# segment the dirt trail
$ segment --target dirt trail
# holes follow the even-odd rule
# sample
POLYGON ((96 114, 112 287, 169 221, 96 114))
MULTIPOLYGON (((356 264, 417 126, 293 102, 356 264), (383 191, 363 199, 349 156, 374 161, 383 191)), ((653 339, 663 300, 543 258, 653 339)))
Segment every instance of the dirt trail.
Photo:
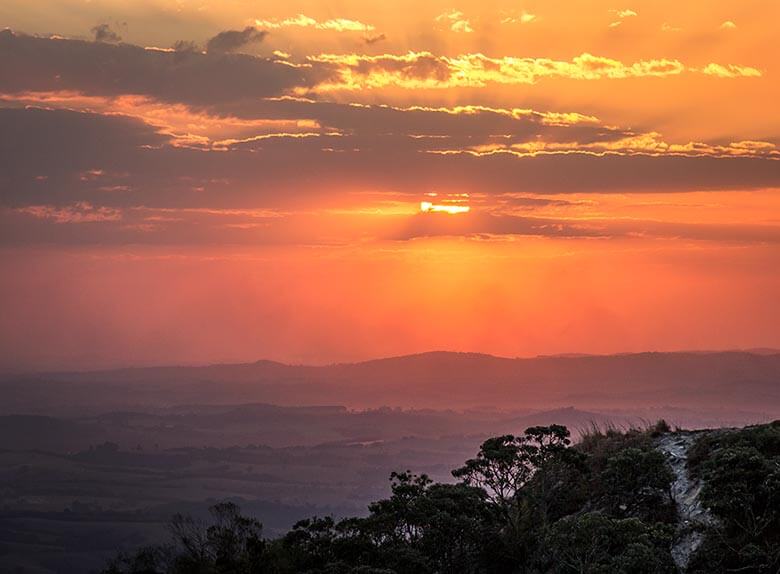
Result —
POLYGON ((702 486, 701 481, 691 479, 688 473, 687 464, 689 450, 696 439, 702 433, 688 432, 667 433, 658 440, 657 448, 667 456, 675 477, 672 487, 672 496, 677 506, 679 517, 679 523, 677 535, 671 551, 674 562, 681 571, 685 571, 691 557, 703 540, 703 528, 714 523, 714 519, 706 508, 702 504, 699 497, 702 486))

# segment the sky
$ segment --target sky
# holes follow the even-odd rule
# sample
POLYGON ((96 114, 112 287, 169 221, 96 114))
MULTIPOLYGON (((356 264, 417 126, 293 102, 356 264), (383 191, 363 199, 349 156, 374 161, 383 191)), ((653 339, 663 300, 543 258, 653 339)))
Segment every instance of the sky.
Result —
POLYGON ((780 4, 774 0, 612 0, 260 1, 238 0, 3 0, 0 17, 0 370, 31 371, 258 360, 321 364, 435 350, 476 351, 506 356, 780 347, 780 52, 775 46, 780 4))

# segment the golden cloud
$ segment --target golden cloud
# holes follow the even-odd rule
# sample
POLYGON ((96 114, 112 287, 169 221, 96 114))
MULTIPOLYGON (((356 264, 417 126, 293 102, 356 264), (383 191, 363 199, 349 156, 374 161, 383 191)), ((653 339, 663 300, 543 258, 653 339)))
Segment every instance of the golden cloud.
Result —
POLYGON ((277 29, 291 27, 311 28, 319 30, 327 30, 341 32, 364 32, 373 31, 375 27, 371 25, 355 20, 343 18, 338 18, 320 21, 302 14, 298 14, 297 16, 280 20, 271 20, 255 19, 255 25, 267 29, 277 29))
POLYGON ((447 155, 465 154, 475 156, 484 156, 498 154, 508 154, 520 157, 532 157, 541 155, 578 153, 601 156, 609 154, 622 155, 673 156, 698 157, 753 157, 780 160, 780 149, 771 142, 748 140, 721 145, 698 142, 676 143, 667 143, 658 132, 648 132, 635 134, 609 141, 583 142, 548 141, 538 140, 526 142, 507 144, 496 143, 477 145, 459 149, 428 150, 428 153, 447 155))
POLYGON ((447 24, 450 30, 454 32, 469 33, 473 32, 473 28, 470 21, 464 16, 463 12, 455 10, 450 12, 444 13, 435 18, 436 22, 447 24))
POLYGON ((734 65, 722 65, 714 63, 711 63, 702 69, 703 74, 725 78, 752 77, 762 77, 762 72, 756 68, 734 65))
POLYGON ((635 17, 639 15, 634 10, 628 9, 623 9, 621 10, 610 10, 610 14, 611 13, 615 14, 618 19, 609 24, 609 28, 614 28, 620 26, 624 20, 630 17, 635 17))
POLYGON ((465 54, 453 57, 435 55, 430 52, 410 52, 400 55, 323 54, 309 57, 309 61, 333 66, 335 77, 318 85, 316 91, 373 89, 391 86, 409 89, 440 89, 458 87, 483 87, 490 84, 533 84, 542 79, 557 78, 585 80, 616 79, 677 76, 684 73, 700 73, 727 78, 762 76, 756 68, 733 65, 710 64, 702 69, 688 67, 676 59, 656 59, 627 63, 611 58, 584 53, 568 61, 543 58, 490 57, 480 53, 465 54))
POLYGON ((524 11, 517 15, 509 15, 501 19, 501 24, 528 24, 536 20, 538 18, 535 14, 524 11))
MULTIPOLYGON (((449 107, 416 106, 400 107, 383 105, 378 108, 390 109, 402 112, 412 112, 417 111, 449 114, 454 115, 475 115, 483 113, 497 114, 515 119, 532 119, 543 125, 556 126, 568 126, 582 124, 599 124, 600 122, 597 117, 576 112, 544 112, 523 108, 500 108, 478 105, 468 105, 449 107)), ((370 108, 370 106, 351 104, 357 106, 370 108)))
POLYGON ((683 28, 675 26, 674 26, 670 24, 666 21, 661 27, 661 31, 666 32, 681 32, 683 28))

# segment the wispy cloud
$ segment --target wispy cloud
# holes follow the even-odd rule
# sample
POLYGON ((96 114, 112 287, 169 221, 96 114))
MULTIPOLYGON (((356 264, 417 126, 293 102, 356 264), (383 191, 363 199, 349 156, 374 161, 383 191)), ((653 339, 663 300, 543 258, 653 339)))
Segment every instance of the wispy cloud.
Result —
POLYGON ((296 16, 284 19, 255 19, 255 25, 267 29, 278 29, 291 27, 310 28, 320 30, 327 30, 339 32, 367 32, 372 31, 376 28, 372 25, 355 20, 344 18, 337 18, 320 21, 303 14, 299 14, 296 16))
POLYGON ((635 17, 639 16, 637 12, 631 9, 623 9, 619 10, 610 10, 610 13, 614 14, 618 19, 609 24, 609 28, 614 28, 619 26, 628 18, 635 17))
POLYGON ((377 35, 369 36, 365 36, 363 39, 364 43, 368 45, 372 45, 386 40, 386 35, 383 33, 377 35))
POLYGON ((528 24, 535 21, 537 19, 537 15, 531 13, 526 11, 522 11, 521 13, 515 15, 511 14, 502 18, 501 21, 502 24, 528 24))
POLYGON ((762 77, 762 72, 756 68, 736 65, 724 65, 713 63, 711 63, 702 69, 703 74, 725 78, 756 77, 762 77))
POLYGON ((474 31, 470 21, 461 11, 454 10, 449 12, 441 14, 434 19, 437 22, 446 24, 451 31, 463 33, 470 33, 474 31))
POLYGON ((666 32, 678 32, 683 31, 681 27, 674 26, 666 22, 664 23, 663 23, 661 27, 661 31, 666 32))
POLYGON ((494 143, 472 146, 468 148, 429 150, 429 153, 442 154, 465 154, 477 156, 484 156, 498 154, 508 154, 520 157, 533 157, 541 155, 574 153, 601 156, 608 154, 631 155, 698 157, 759 157, 780 160, 780 151, 772 142, 758 141, 741 141, 722 145, 699 142, 669 143, 658 132, 649 132, 628 135, 619 139, 589 142, 565 141, 548 141, 540 140, 516 143, 494 143))
POLYGON ((254 27, 250 26, 242 30, 229 30, 221 32, 210 39, 207 43, 207 51, 212 52, 220 52, 220 53, 237 51, 250 44, 261 42, 266 36, 267 32, 263 30, 259 30, 254 27))
POLYGON ((94 40, 97 42, 116 43, 120 42, 122 39, 121 35, 114 31, 108 23, 102 23, 93 27, 91 30, 94 36, 94 40))
POLYGON ((122 219, 122 214, 120 210, 103 206, 95 206, 87 202, 78 202, 71 205, 64 206, 46 205, 32 205, 15 209, 19 213, 27 215, 40 219, 47 219, 52 220, 57 223, 82 223, 116 221, 122 219))

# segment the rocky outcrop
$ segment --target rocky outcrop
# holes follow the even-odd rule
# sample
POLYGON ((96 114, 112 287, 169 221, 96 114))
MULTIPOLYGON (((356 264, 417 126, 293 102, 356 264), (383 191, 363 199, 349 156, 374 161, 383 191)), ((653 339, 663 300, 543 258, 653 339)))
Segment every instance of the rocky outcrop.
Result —
POLYGON ((657 448, 666 455, 675 476, 671 494, 676 504, 679 517, 678 528, 674 544, 671 550, 673 560, 681 572, 685 572, 691 557, 703 540, 705 528, 714 524, 716 520, 703 505, 699 497, 702 486, 701 481, 692 479, 688 471, 688 451, 701 432, 689 432, 682 431, 665 434, 657 440, 657 448))

